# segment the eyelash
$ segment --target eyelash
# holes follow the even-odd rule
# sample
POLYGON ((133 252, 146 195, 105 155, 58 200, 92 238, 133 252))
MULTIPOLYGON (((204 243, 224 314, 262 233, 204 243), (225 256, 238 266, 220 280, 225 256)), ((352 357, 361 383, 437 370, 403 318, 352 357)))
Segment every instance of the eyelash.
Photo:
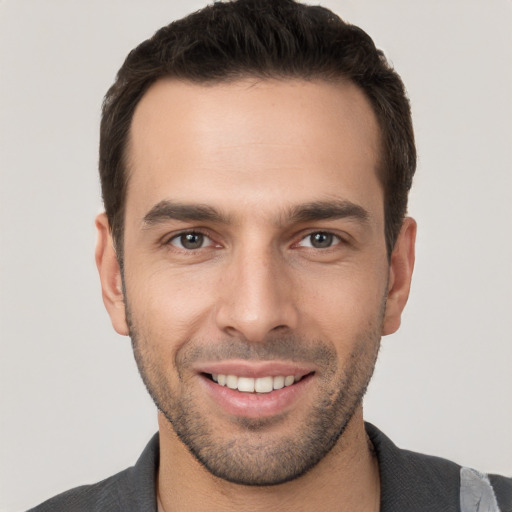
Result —
POLYGON ((187 248, 182 246, 180 247, 172 242, 178 241, 189 235, 193 235, 203 237, 211 242, 215 244, 211 236, 207 233, 203 231, 198 229, 193 229, 195 230, 184 231, 174 235, 168 239, 165 243, 165 245, 171 245, 179 250, 187 252, 191 252, 195 250, 207 248, 202 246, 195 248, 187 248))
MULTIPOLYGON (((215 244, 213 238, 206 232, 199 229, 184 231, 174 235, 165 242, 165 245, 170 245, 177 248, 179 250, 186 252, 192 252, 196 250, 208 248, 203 246, 206 238, 211 243, 215 244), (187 248, 183 246, 183 238, 189 235, 204 237, 201 242, 201 246, 193 248, 187 248), (181 247, 173 242, 179 241, 181 239, 181 247)), ((318 230, 311 231, 302 236, 299 241, 292 245, 295 247, 303 247, 315 250, 328 250, 340 244, 346 243, 346 241, 340 236, 330 231, 318 230), (300 245, 309 238, 310 239, 315 235, 322 235, 327 237, 329 244, 327 247, 315 247, 312 242, 308 245, 300 245)))
POLYGON ((299 242, 294 245, 300 246, 301 243, 309 238, 311 240, 314 235, 319 235, 326 236, 330 243, 327 247, 316 247, 312 244, 305 246, 301 247, 307 247, 312 249, 325 250, 330 249, 344 242, 343 238, 336 234, 329 231, 318 230, 316 231, 311 231, 301 238, 299 242))

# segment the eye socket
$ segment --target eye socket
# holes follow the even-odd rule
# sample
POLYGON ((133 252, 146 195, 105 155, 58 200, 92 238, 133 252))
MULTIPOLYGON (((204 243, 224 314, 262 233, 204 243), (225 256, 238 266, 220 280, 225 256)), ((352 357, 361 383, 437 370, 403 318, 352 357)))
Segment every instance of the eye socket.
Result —
POLYGON ((201 248, 212 243, 211 239, 205 235, 199 232, 187 232, 181 234, 174 237, 169 241, 170 245, 186 250, 196 250, 201 248))
POLYGON ((305 247, 310 247, 318 249, 324 249, 329 248, 338 243, 342 240, 340 238, 332 233, 320 231, 311 233, 305 237, 299 242, 298 246, 305 247))

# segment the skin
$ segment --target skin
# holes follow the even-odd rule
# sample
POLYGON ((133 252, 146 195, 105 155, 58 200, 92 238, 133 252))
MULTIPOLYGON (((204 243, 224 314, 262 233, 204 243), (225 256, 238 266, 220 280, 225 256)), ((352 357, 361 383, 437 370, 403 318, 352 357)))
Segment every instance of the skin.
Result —
MULTIPOLYGON (((97 216, 98 240, 96 255, 105 304, 117 333, 132 336, 139 369, 159 409, 161 456, 157 489, 164 510, 318 510, 377 510, 379 500, 379 471, 364 429, 361 398, 373 371, 381 336, 396 331, 408 296, 414 261, 415 221, 406 218, 390 260, 385 252, 383 191, 377 175, 379 160, 379 130, 374 114, 360 89, 349 83, 306 82, 295 80, 243 80, 233 83, 204 86, 164 79, 153 85, 138 104, 132 123, 128 156, 130 173, 126 202, 124 253, 124 286, 105 214, 97 216), (268 360, 304 365, 312 374, 297 396, 275 414, 258 416, 258 410, 241 417, 219 406, 197 368, 217 358, 230 364, 255 365, 268 360), (278 485, 243 486, 218 473, 213 453, 202 454, 214 462, 207 468, 185 447, 181 430, 192 422, 222 454, 233 439, 255 484, 266 476, 257 470, 268 463, 278 485), (304 433, 316 433, 332 428, 332 438, 325 454, 299 474, 288 473, 288 480, 274 468, 279 447, 299 446, 296 451, 312 449, 303 443, 304 433), (338 207, 337 216, 296 215, 298 209, 319 204, 338 207), (193 219, 183 208, 177 216, 175 204, 208 207, 219 215, 193 219), (183 246, 183 232, 201 232, 205 239, 195 250, 183 246), (336 411, 322 430, 310 426, 311 420, 330 408, 336 411), (327 246, 313 247, 313 233, 334 234, 327 246), (314 348, 322 347, 330 357, 324 359, 314 348)), ((236 451, 227 455, 236 462, 236 451)))

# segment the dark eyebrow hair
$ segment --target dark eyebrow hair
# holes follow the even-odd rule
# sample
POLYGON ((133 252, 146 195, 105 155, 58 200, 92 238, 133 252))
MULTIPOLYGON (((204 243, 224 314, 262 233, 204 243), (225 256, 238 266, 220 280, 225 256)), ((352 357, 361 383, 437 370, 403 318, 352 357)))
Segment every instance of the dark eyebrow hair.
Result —
POLYGON ((143 219, 143 224, 149 227, 158 223, 171 219, 185 221, 210 221, 224 223, 228 223, 228 218, 217 210, 208 205, 175 203, 169 200, 162 200, 150 209, 143 219))
POLYGON ((366 223, 370 220, 370 215, 368 211, 361 206, 347 200, 335 200, 333 201, 316 201, 297 206, 292 208, 288 215, 288 220, 296 223, 313 221, 318 220, 346 218, 351 218, 366 223))
MULTIPOLYGON (((359 205, 346 200, 334 200, 332 201, 316 201, 294 206, 280 216, 278 224, 299 223, 328 219, 351 218, 367 224, 370 217, 368 211, 359 205)), ((229 224, 230 218, 209 205, 196 204, 176 203, 169 200, 162 200, 150 209, 143 219, 143 224, 146 228, 168 220, 193 221, 206 221, 229 224)))

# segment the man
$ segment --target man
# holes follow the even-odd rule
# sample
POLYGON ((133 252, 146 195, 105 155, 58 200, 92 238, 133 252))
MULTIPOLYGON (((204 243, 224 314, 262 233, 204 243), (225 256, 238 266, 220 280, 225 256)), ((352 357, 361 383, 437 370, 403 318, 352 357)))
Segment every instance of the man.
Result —
POLYGON ((159 411, 159 435, 154 437, 134 467, 97 484, 70 490, 34 510, 384 510, 509 510, 512 506, 512 480, 483 474, 448 461, 399 450, 377 428, 363 421, 362 400, 376 361, 381 336, 397 331, 408 296, 414 261, 415 222, 405 214, 416 160, 410 112, 402 82, 364 32, 345 23, 325 9, 285 1, 242 0, 216 4, 164 28, 129 54, 104 102, 100 146, 100 172, 106 213, 96 218, 99 237, 96 255, 105 304, 117 333, 131 336, 139 371, 159 411))

